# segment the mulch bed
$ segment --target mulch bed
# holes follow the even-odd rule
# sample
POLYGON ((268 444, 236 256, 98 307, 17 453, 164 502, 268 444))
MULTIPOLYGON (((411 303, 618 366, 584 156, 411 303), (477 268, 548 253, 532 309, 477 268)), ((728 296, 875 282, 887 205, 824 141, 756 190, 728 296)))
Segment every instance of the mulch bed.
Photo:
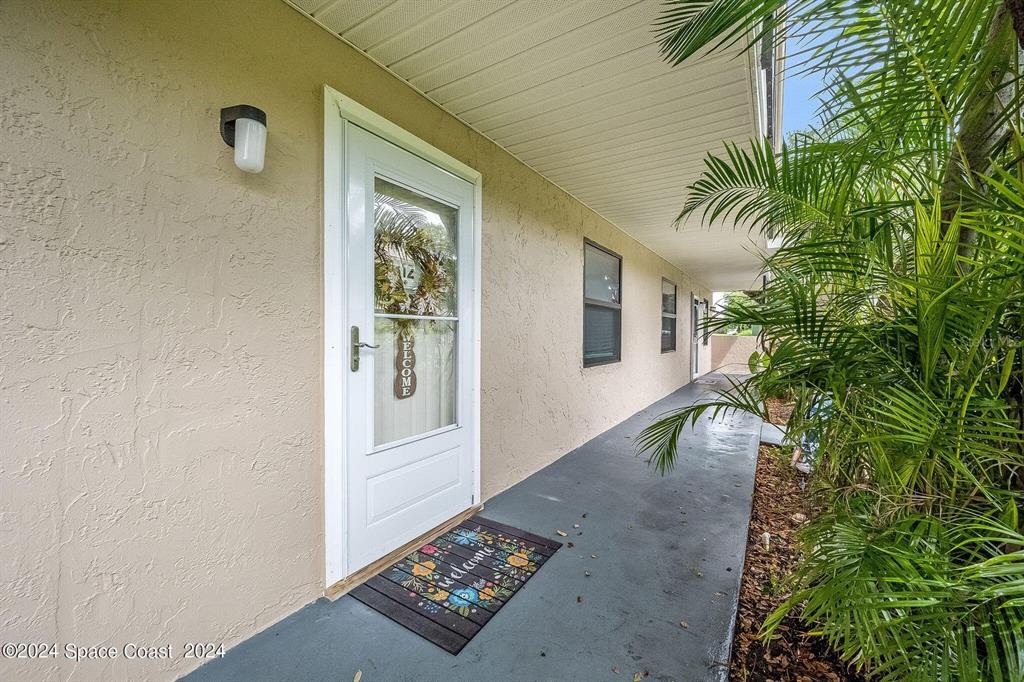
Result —
POLYGON ((776 397, 769 397, 765 399, 766 406, 769 416, 769 421, 773 424, 783 426, 787 424, 794 409, 794 402, 776 397))
POLYGON ((857 672, 847 668, 823 639, 807 635, 810 626, 789 615, 776 630, 771 641, 766 643, 757 636, 766 617, 789 595, 785 580, 791 573, 799 556, 794 536, 811 512, 800 486, 800 474, 788 466, 788 458, 776 446, 760 445, 752 509, 729 676, 729 681, 818 682, 862 682, 867 679, 857 672), (769 549, 765 550, 763 533, 770 534, 769 549))

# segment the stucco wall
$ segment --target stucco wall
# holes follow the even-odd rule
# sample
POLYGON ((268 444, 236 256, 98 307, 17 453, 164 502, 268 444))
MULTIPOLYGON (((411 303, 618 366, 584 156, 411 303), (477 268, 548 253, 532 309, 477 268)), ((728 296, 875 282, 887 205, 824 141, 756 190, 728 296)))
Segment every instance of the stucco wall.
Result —
POLYGON ((741 373, 749 371, 748 363, 750 356, 759 348, 757 336, 743 336, 716 334, 710 337, 711 357, 711 369, 716 370, 722 368, 727 372, 741 373))
POLYGON ((327 83, 482 172, 484 176, 482 410, 484 496, 499 492, 687 380, 689 315, 680 315, 679 352, 659 353, 660 277, 677 281, 683 313, 688 292, 709 293, 598 216, 277 0, 199 2, 44 2, 9 0, 0 4, 0 443, 0 639, 94 645, 133 642, 176 647, 171 661, 15 662, 0 659, 0 678, 174 678, 196 664, 180 658, 185 641, 234 644, 319 596, 323 588, 321 315, 322 85, 327 83), (585 235, 624 256, 623 362, 582 369, 582 246, 585 235), (267 170, 255 177, 237 171, 217 132, 218 109, 244 101, 269 112, 267 170))

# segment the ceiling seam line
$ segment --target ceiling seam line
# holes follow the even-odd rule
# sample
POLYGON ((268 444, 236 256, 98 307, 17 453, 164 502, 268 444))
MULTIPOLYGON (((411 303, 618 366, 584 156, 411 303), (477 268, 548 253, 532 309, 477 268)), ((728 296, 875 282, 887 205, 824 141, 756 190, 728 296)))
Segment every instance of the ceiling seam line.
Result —
MULTIPOLYGON (((646 150, 659 145, 656 144, 664 135, 656 137, 640 137, 639 140, 629 140, 639 142, 646 141, 650 143, 642 147, 638 147, 630 151, 636 152, 642 150, 646 150)), ((578 160, 595 156, 601 156, 607 148, 603 147, 592 147, 591 149, 574 157, 578 160)), ((572 150, 553 152, 544 155, 536 156, 531 160, 535 163, 542 163, 542 159, 549 159, 556 156, 566 154, 571 154, 572 150)), ((735 128, 746 127, 741 124, 725 130, 731 130, 735 128)), ((630 137, 643 134, 640 133, 633 133, 630 137)), ((661 130, 671 126, 664 126, 658 130, 661 130)), ((685 128, 685 124, 681 124, 679 127, 685 128)), ((716 133, 709 133, 710 136, 716 133)))
MULTIPOLYGON (((567 131, 558 131, 518 142, 510 143, 510 146, 533 143, 553 137, 558 137, 566 132, 577 132, 586 127, 597 126, 604 124, 618 125, 614 122, 626 117, 636 116, 637 112, 631 111, 606 118, 599 118, 593 121, 582 124, 571 125, 567 131)), ((655 118, 659 118, 672 115, 678 115, 682 117, 698 108, 702 105, 687 106, 673 111, 668 111, 662 114, 658 114, 655 118)), ((671 100, 648 107, 652 108, 675 104, 671 100)), ((586 134, 581 136, 563 140, 567 142, 584 139, 590 135, 586 134)), ((746 97, 740 92, 733 95, 725 95, 721 99, 736 97, 746 97)), ((711 92, 714 87, 694 93, 698 95, 711 92)), ((699 116, 708 116, 713 114, 699 114, 699 116)), ((577 119, 565 119, 569 122, 577 119)))
MULTIPOLYGON (((552 38, 546 39, 510 56, 452 80, 439 87, 445 87, 463 80, 494 66, 501 64, 529 51, 543 46, 579 28, 583 28, 596 22, 601 21, 642 1, 638 0, 633 4, 609 14, 604 15, 572 29, 568 32, 552 38)), ((571 9, 588 1, 586 0, 579 0, 569 4, 547 18, 550 19, 566 13, 571 9)), ((411 76, 410 79, 423 77, 441 69, 445 65, 439 65, 427 69, 411 76)), ((524 26, 503 37, 514 37, 529 29, 529 26, 524 26)), ((486 51, 485 47, 473 52, 486 51)), ((468 54, 459 58, 468 58, 468 54)), ((434 87, 431 91, 438 89, 434 87)))
MULTIPOLYGON (((523 121, 554 112, 569 106, 573 106, 591 101, 598 98, 607 96, 607 92, 602 94, 576 100, 567 104, 560 105, 529 116, 527 119, 520 119, 523 121)), ((644 79, 632 82, 628 87, 634 87, 639 85, 648 84, 652 81, 662 78, 679 77, 681 73, 680 71, 662 71, 655 75, 644 79)), ((492 101, 487 104, 474 107, 459 112, 455 114, 461 118, 469 111, 490 105, 492 101)), ((647 64, 636 68, 616 74, 616 76, 623 76, 651 65, 647 64)), ((564 95, 564 92, 557 95, 549 96, 535 102, 543 102, 558 98, 564 95)), ((482 119, 479 123, 489 120, 505 114, 495 114, 482 119)))
MULTIPOLYGON (((487 70, 505 63, 520 56, 560 39, 576 30, 585 28, 639 4, 642 0, 634 3, 614 12, 590 21, 577 27, 566 33, 542 41, 526 49, 470 73, 464 75, 433 88, 427 91, 432 93, 442 88, 450 86, 482 73, 487 70)), ((546 68, 548 64, 544 64, 526 71, 518 72, 516 76, 526 76, 546 68)), ((441 66, 436 66, 409 78, 420 78, 443 67, 441 66)))
MULTIPOLYGON (((396 4, 399 0, 392 0, 388 4, 373 12, 351 25, 344 28, 343 31, 348 32, 354 30, 369 21, 374 17, 378 15, 382 12, 396 4)), ((342 31, 334 31, 333 29, 327 28, 333 33, 340 35, 342 31)), ((332 3, 330 9, 333 9, 339 3, 332 3)))
MULTIPOLYGON (((396 33, 393 33, 371 45, 360 49, 367 53, 371 50, 393 41, 422 27, 418 21, 407 28, 396 33)), ((424 16, 427 18, 436 18, 441 17, 450 13, 457 8, 465 4, 468 0, 459 0, 461 1, 450 4, 439 13, 436 12, 432 15, 428 13, 424 16)), ((394 63, 405 59, 431 47, 438 43, 432 43, 421 48, 417 51, 401 57, 397 59, 394 63)), ((503 10, 507 7, 500 7, 480 17, 477 21, 481 21, 494 14, 503 10)), ((338 34, 343 36, 354 30, 354 27, 338 34)))
MULTIPOLYGON (((443 44, 459 33, 467 30, 488 19, 504 12, 515 6, 515 3, 510 3, 502 6, 497 9, 482 16, 466 25, 459 28, 455 33, 451 33, 439 40, 405 55, 391 63, 387 68, 393 73, 397 73, 394 69, 399 63, 418 55, 429 49, 443 44)), ((441 14, 447 14, 463 3, 459 3, 445 9, 441 14)), ((415 24, 404 32, 407 32, 416 28, 415 24)), ((410 82, 409 78, 401 76, 405 81, 410 82)), ((370 54, 364 50, 365 54, 370 54)), ((421 92, 417 87, 417 91, 421 92)))

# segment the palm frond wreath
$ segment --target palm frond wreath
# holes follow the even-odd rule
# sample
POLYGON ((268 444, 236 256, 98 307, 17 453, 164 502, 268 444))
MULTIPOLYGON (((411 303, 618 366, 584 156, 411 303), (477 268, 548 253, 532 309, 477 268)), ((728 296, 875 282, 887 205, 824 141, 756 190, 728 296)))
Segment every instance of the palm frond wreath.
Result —
MULTIPOLYGON (((388 186, 388 193, 377 192, 375 196, 374 270, 375 284, 375 311, 382 314, 451 317, 456 316, 457 265, 454 224, 450 225, 437 213, 392 195, 397 193, 388 186)), ((416 320, 394 319, 396 327, 406 334, 413 334, 416 320)), ((448 222, 455 222, 452 214, 448 222)))

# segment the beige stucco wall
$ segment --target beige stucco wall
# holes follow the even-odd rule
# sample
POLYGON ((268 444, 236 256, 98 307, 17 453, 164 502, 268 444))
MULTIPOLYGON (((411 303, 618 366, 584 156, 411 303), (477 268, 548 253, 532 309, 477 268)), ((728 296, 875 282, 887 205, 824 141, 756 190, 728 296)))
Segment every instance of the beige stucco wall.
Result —
POLYGON ((484 173, 482 410, 484 496, 502 490, 686 381, 688 365, 686 294, 711 295, 658 257, 279 1, 71 2, 0 2, 0 479, 0 640, 90 644, 174 645, 174 661, 14 662, 0 659, 0 679, 174 678, 195 665, 178 657, 189 640, 234 644, 319 596, 323 589, 321 320, 322 84, 329 84, 484 173), (623 362, 610 366, 582 369, 582 243, 585 235, 624 256, 623 362), (267 170, 253 177, 237 171, 216 129, 219 108, 244 101, 269 112, 267 170), (677 353, 659 353, 660 277, 680 284, 680 345, 677 353))
POLYGON ((711 368, 715 370, 722 368, 726 372, 740 373, 749 371, 748 362, 751 355, 759 349, 759 339, 755 336, 742 336, 719 334, 710 336, 711 358, 711 368))

